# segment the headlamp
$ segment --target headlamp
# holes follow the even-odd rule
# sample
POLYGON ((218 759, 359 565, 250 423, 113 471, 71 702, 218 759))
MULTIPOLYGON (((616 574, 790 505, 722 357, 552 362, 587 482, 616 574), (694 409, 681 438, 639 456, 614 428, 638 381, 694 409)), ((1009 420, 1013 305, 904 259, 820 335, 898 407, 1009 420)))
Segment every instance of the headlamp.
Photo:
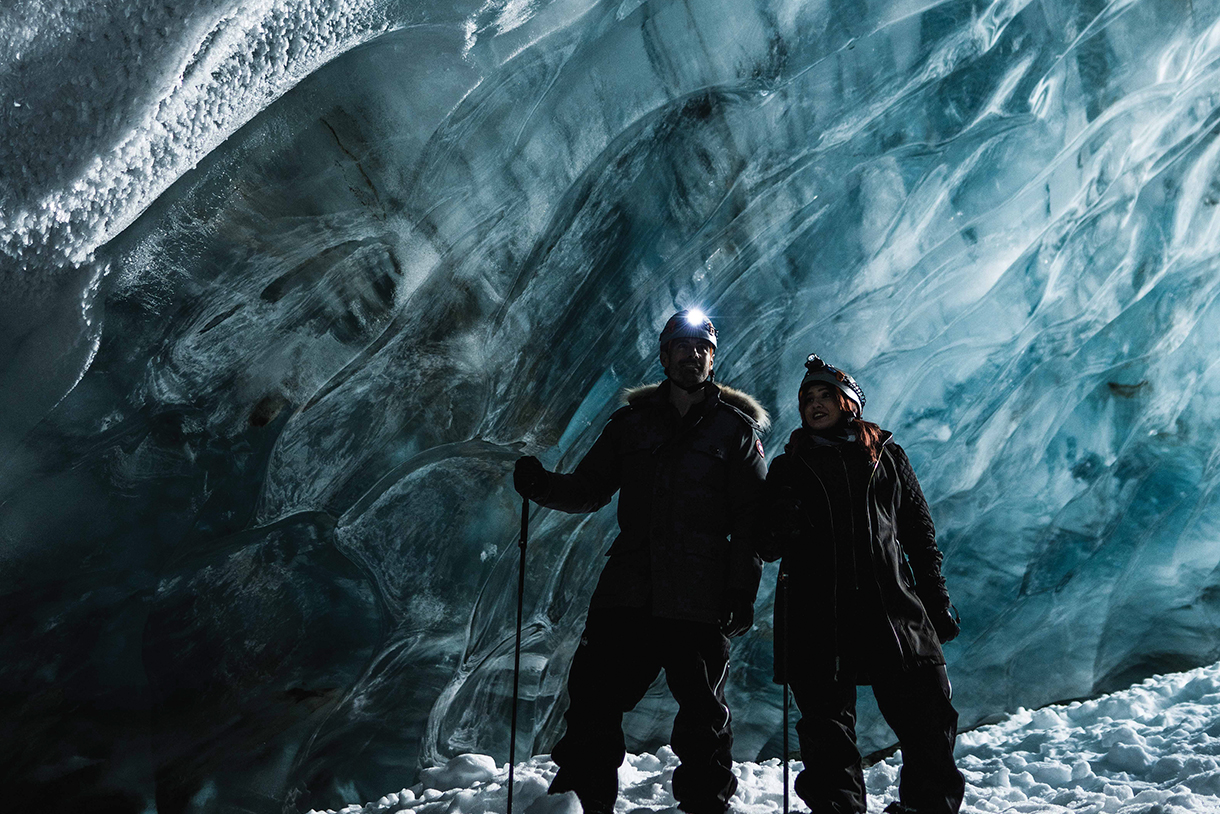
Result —
POLYGON ((813 383, 818 382, 828 384, 843 392, 846 397, 856 405, 858 414, 862 413, 866 400, 863 391, 853 377, 835 366, 827 364, 817 354, 810 354, 805 363, 806 373, 801 382, 798 392, 798 398, 804 395, 806 387, 813 383))
POLYGON ((705 340, 715 349, 717 345, 717 331, 705 313, 698 309, 690 309, 677 312, 667 321, 660 335, 660 344, 663 348, 670 340, 682 337, 691 337, 705 340))

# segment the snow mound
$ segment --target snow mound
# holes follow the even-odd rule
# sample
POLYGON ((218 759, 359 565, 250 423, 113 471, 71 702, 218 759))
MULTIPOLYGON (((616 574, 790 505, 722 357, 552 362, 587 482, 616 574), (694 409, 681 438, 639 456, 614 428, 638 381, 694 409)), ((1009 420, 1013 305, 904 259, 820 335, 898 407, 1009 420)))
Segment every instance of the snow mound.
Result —
POLYGON ((424 768, 421 772, 422 788, 446 791, 456 788, 466 788, 492 780, 496 775, 498 768, 494 760, 490 756, 474 754, 463 754, 452 759, 443 767, 424 768))
POLYGON ((1004 722, 962 734, 957 745, 958 764, 968 780, 965 807, 980 811, 1070 811, 1080 814, 1108 812, 1220 811, 1220 664, 1188 672, 1152 678, 1127 690, 1090 701, 1016 712, 1004 722))
MULTIPOLYGON (((1183 812, 1220 812, 1220 663, 1188 672, 1151 678, 1130 689, 1094 700, 1031 710, 1021 709, 1002 722, 960 735, 956 755, 967 784, 964 812, 1061 812, 1075 814, 1179 814, 1183 812)), ((424 782, 364 805, 354 804, 326 814, 379 814, 411 811, 420 814, 498 814, 506 810, 508 764, 498 767, 490 756, 460 754, 443 767, 424 770, 424 782)), ((645 814, 675 809, 669 784, 679 759, 665 746, 655 754, 629 755, 619 770, 620 793, 615 814, 645 814)), ((544 794, 557 768, 545 754, 515 767, 514 809, 529 814, 578 814, 580 807, 573 794, 551 797, 544 794)), ((782 764, 775 759, 759 763, 738 763, 733 766, 741 784, 731 803, 734 814, 772 814, 782 810, 782 764)), ((867 769, 870 810, 878 811, 897 797, 901 753, 867 769)), ((791 797, 793 811, 808 811, 796 796, 791 797)), ((795 760, 790 768, 793 778, 803 765, 795 760)))

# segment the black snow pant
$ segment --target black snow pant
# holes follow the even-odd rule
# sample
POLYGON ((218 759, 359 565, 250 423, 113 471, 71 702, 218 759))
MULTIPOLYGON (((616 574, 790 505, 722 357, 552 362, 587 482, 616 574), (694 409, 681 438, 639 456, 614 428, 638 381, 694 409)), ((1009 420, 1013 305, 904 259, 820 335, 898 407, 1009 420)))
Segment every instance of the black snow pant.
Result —
MULTIPOLYGON (((881 714, 897 736, 903 754, 899 788, 900 802, 920 814, 957 814, 964 794, 964 780, 954 763, 953 752, 957 731, 958 714, 950 701, 950 687, 944 666, 927 666, 892 673, 871 682, 881 714)), ((861 757, 856 746, 856 687, 853 681, 811 680, 804 676, 794 676, 789 684, 802 716, 796 727, 805 768, 794 781, 795 792, 816 812, 839 814, 861 814, 866 811, 866 796, 861 757)))
POLYGON ((621 716, 635 707, 663 668, 669 688, 679 706, 672 730, 671 746, 681 762, 673 774, 672 791, 682 810, 696 814, 724 814, 738 783, 731 770, 731 714, 725 702, 724 689, 728 671, 729 643, 716 624, 657 618, 643 609, 591 608, 582 640, 574 656, 568 679, 569 707, 565 715, 567 731, 553 749, 552 758, 560 768, 550 787, 551 794, 575 790, 587 814, 602 814, 612 809, 618 792, 617 770, 626 755, 621 716))

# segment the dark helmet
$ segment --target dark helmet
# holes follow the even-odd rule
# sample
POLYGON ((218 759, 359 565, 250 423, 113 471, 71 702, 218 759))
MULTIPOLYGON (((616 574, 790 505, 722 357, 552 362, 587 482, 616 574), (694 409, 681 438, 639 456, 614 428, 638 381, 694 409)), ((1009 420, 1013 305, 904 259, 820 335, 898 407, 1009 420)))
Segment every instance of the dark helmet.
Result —
POLYGON ((866 402, 866 398, 863 391, 854 379, 844 371, 826 363, 815 354, 810 354, 805 363, 806 373, 801 382, 798 392, 798 398, 811 383, 819 382, 828 384, 837 388, 851 401, 856 405, 856 415, 861 415, 866 402))
POLYGON ((714 350, 717 346, 717 332, 711 321, 703 312, 696 309, 684 309, 672 315, 665 325, 660 335, 659 344, 663 349, 672 339, 684 337, 691 337, 703 339, 710 343, 714 350))

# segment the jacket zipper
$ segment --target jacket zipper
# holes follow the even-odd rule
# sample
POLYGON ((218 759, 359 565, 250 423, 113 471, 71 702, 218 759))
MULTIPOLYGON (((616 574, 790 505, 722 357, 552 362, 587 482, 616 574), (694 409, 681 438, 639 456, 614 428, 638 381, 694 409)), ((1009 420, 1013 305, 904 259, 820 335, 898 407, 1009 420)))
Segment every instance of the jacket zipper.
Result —
MULTIPOLYGON (((834 680, 838 681, 841 661, 838 625, 838 608, 837 547, 833 542, 836 537, 833 507, 827 488, 817 472, 801 454, 797 452, 796 457, 807 467, 823 491, 830 519, 831 535, 832 540, 831 551, 832 558, 831 573, 836 576, 832 583, 832 614, 831 625, 834 655, 834 680)), ((809 522, 807 512, 805 521, 809 522)))
POLYGON ((873 523, 873 511, 875 507, 872 496, 874 479, 881 464, 881 455, 884 451, 884 443, 876 461, 866 487, 866 513, 869 523, 869 543, 870 555, 873 562, 873 577, 886 619, 897 646, 899 654, 903 661, 907 660, 905 649, 893 623, 892 617, 888 610, 883 590, 878 576, 877 553, 874 546, 873 523))

